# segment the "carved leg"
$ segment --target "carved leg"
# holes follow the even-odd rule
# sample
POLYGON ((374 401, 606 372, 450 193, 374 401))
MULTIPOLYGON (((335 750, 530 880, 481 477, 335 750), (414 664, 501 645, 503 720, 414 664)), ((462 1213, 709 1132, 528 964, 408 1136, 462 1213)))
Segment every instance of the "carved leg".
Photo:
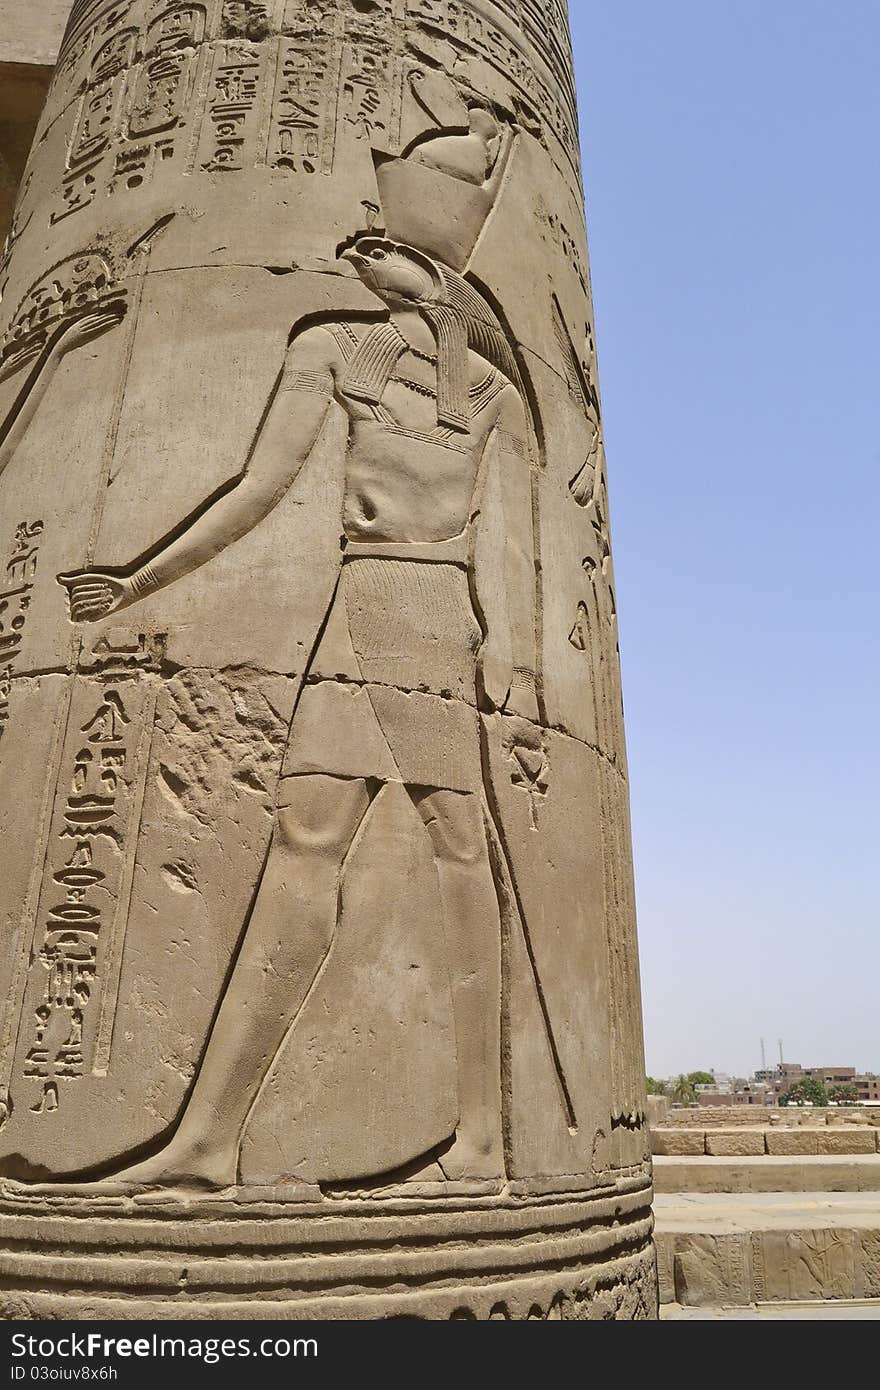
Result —
POLYGON ((182 1119, 171 1141, 158 1154, 116 1175, 127 1182, 166 1184, 176 1181, 226 1187, 236 1182, 240 1137, 251 1106, 330 949, 337 926, 339 880, 346 857, 373 798, 367 781, 302 775, 282 782, 272 843, 250 919, 182 1119))
POLYGON ((491 866, 480 798, 475 794, 411 789, 411 794, 432 840, 443 908, 453 999, 458 1060, 460 1118, 454 1145, 439 1161, 447 1178, 501 1178, 505 1171, 501 1130, 501 939, 499 906, 491 866))

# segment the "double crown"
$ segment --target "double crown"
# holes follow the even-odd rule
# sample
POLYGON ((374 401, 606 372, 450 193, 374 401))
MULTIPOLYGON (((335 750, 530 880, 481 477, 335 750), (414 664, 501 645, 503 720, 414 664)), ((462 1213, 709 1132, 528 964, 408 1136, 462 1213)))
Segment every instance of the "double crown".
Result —
POLYGON ((516 134, 509 126, 502 126, 482 107, 471 111, 471 128, 468 133, 434 134, 418 142, 399 158, 374 149, 373 157, 386 234, 391 239, 417 249, 459 273, 466 271, 499 196, 516 134))

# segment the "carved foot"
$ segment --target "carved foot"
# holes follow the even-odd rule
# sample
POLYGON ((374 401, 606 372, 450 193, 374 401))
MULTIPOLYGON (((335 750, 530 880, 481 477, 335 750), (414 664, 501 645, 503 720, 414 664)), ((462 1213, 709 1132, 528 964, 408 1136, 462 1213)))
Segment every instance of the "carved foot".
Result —
POLYGON ((204 1145, 186 1146, 173 1143, 149 1158, 113 1174, 109 1181, 132 1187, 194 1188, 215 1190, 234 1186, 237 1181, 237 1154, 217 1150, 204 1145))
POLYGON ((449 1149, 438 1157, 437 1161, 447 1181, 468 1181, 503 1180, 505 1176, 505 1162, 500 1141, 488 1140, 477 1144, 464 1135, 459 1135, 449 1149))

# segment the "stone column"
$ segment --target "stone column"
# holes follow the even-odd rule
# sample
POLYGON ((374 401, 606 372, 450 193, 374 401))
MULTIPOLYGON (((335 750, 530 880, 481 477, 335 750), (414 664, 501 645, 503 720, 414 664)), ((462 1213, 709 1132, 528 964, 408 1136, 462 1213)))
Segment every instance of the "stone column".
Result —
POLYGON ((76 0, 0 267, 0 1226, 7 1316, 223 1316, 649 1318, 656 1310, 627 787, 605 470, 566 5, 551 0, 76 0))

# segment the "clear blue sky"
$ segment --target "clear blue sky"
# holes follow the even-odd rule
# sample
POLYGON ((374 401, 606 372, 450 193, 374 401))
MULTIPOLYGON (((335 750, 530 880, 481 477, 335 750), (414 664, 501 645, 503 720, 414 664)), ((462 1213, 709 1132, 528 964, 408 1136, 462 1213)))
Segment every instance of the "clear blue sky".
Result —
POLYGON ((880 1011, 878 537, 880 521, 880 2, 870 0, 570 0, 578 69, 588 217, 611 488, 631 775, 648 1067, 657 1076, 701 1066, 744 1073, 760 1064, 759 1037, 775 1061, 780 1035, 789 1061, 848 1064, 880 1072, 880 1011))

